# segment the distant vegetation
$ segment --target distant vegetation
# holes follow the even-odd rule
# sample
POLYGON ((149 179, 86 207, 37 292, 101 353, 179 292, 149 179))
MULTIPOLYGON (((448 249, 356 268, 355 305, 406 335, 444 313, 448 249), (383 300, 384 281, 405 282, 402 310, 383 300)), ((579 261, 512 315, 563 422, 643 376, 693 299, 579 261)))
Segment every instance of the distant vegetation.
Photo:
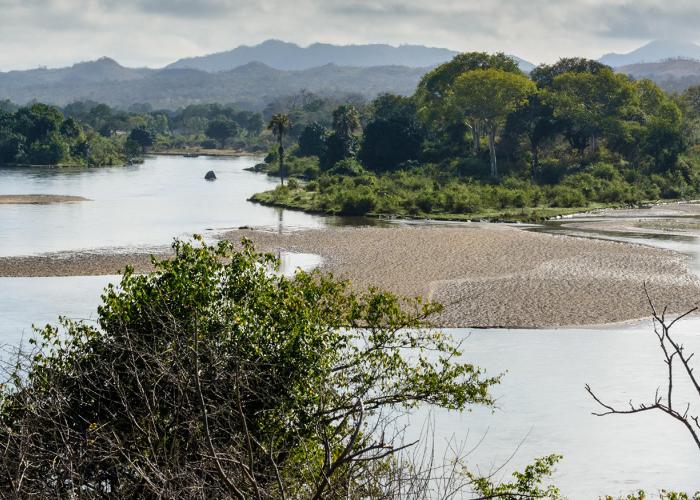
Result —
MULTIPOLYGON (((384 94, 367 106, 341 106, 323 121, 307 124, 299 134, 296 148, 290 149, 286 172, 303 180, 254 197, 256 201, 314 211, 344 214, 382 214, 458 218, 491 217, 535 218, 594 206, 631 204, 660 199, 688 198, 700 194, 700 163, 698 153, 700 122, 700 89, 694 87, 681 95, 668 95, 649 80, 635 81, 597 62, 583 59, 564 59, 555 64, 537 67, 528 77, 521 72, 516 61, 502 54, 469 53, 460 55, 426 74, 411 97, 384 94), (349 128, 346 120, 337 120, 336 115, 356 114, 360 121, 349 128)), ((291 122, 308 117, 303 103, 290 109, 291 122)), ((273 150, 262 169, 274 173, 277 156, 273 150)))
MULTIPOLYGON (((67 117, 56 108, 41 104, 35 104, 28 107, 20 108, 10 112, 0 109, 0 165, 8 164, 55 165, 67 164, 72 165, 97 166, 121 164, 127 161, 127 141, 114 137, 107 137, 82 124, 72 117, 67 117)), ((5 109, 12 109, 6 104, 5 109)))

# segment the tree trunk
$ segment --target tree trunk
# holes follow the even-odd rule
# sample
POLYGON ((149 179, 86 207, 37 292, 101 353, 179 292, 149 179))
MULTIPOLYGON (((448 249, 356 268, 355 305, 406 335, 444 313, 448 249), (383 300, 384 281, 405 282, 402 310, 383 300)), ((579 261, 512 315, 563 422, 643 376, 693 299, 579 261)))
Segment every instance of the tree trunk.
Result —
POLYGON ((496 127, 493 126, 489 128, 488 135, 488 143, 490 155, 491 176, 498 179, 498 172, 495 145, 496 131, 496 127))
POLYGON ((538 144, 532 141, 531 146, 532 151, 531 170, 531 178, 532 182, 535 182, 536 176, 539 166, 539 151, 538 144))
POLYGON ((279 160, 279 165, 281 185, 284 186, 285 168, 284 157, 285 151, 281 141, 280 142, 278 150, 279 160))
POLYGON ((471 125, 473 144, 473 155, 478 157, 480 150, 480 132, 478 123, 475 119, 471 125))
POLYGON ((597 138, 595 134, 591 134, 590 143, 590 156, 592 159, 595 155, 597 151, 597 138))

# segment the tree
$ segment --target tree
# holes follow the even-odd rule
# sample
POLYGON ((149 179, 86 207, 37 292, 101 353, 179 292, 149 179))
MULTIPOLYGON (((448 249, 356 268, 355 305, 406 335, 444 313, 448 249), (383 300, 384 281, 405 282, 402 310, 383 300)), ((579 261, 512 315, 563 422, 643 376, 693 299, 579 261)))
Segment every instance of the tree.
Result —
POLYGON ((559 122, 555 119, 553 109, 544 102, 539 92, 535 92, 529 96, 526 104, 518 108, 508 116, 506 126, 507 132, 517 135, 524 134, 527 140, 531 155, 531 179, 535 180, 539 167, 540 149, 543 143, 555 136, 559 129, 559 122))
POLYGON ((338 135, 341 139, 346 139, 353 135, 360 127, 360 117, 357 108, 351 104, 345 104, 340 106, 333 111, 333 127, 334 133, 338 135))
POLYGON ((219 141, 221 149, 223 149, 227 140, 235 136, 238 132, 238 126, 234 121, 227 119, 217 119, 210 121, 205 131, 205 135, 210 138, 219 141))
POLYGON ((641 80, 633 83, 633 94, 630 101, 621 112, 621 116, 608 133, 608 145, 612 150, 621 153, 638 172, 644 163, 653 163, 653 170, 665 171, 675 166, 679 155, 686 148, 683 127, 683 115, 677 104, 651 80, 641 80))
POLYGON ((394 170, 407 161, 416 159, 420 156, 423 135, 416 121, 404 121, 397 118, 389 120, 380 119, 371 121, 366 127, 363 135, 359 158, 368 169, 376 171, 383 171, 394 170))
POLYGON ((498 178, 498 173, 496 153, 496 137, 499 129, 505 122, 509 114, 527 102, 530 95, 535 92, 535 85, 523 75, 496 69, 470 71, 462 74, 455 81, 449 105, 472 122, 484 127, 488 137, 490 157, 491 174, 494 178, 498 178))
POLYGON ((555 77, 550 89, 545 93, 545 100, 553 107, 555 116, 562 121, 567 138, 572 146, 577 149, 582 161, 585 148, 589 147, 590 155, 594 156, 598 148, 598 138, 621 118, 625 107, 630 104, 633 94, 633 86, 627 76, 616 74, 610 69, 604 68, 594 73, 579 73, 567 72, 555 77))
POLYGON ((425 321, 439 306, 401 299, 381 291, 351 292, 349 285, 317 272, 287 278, 271 271, 277 263, 273 256, 256 254, 247 243, 239 253, 225 241, 212 248, 199 241, 195 244, 175 242, 173 259, 156 261, 153 275, 138 275, 127 269, 119 286, 106 288, 96 324, 62 320, 62 331, 49 326, 41 332, 38 349, 0 391, 0 495, 12 497, 94 497, 103 496, 155 498, 336 498, 369 496, 374 489, 390 487, 381 479, 398 463, 392 458, 406 446, 392 439, 389 412, 424 405, 460 410, 475 404, 492 405, 489 389, 499 378, 486 378, 478 368, 460 360, 456 342, 426 327, 425 321))
POLYGON ((137 145, 142 153, 149 147, 155 143, 155 136, 151 131, 144 127, 137 127, 137 128, 132 129, 127 140, 132 142, 137 145))
POLYGON ((604 402, 595 394, 590 386, 586 384, 585 389, 591 396, 604 410, 592 414, 597 416, 614 415, 626 415, 650 412, 661 412, 671 417, 685 428, 689 433, 694 444, 700 449, 700 414, 693 415, 690 411, 697 411, 697 405, 686 402, 679 403, 674 397, 674 391, 684 379, 690 385, 691 393, 700 400, 700 379, 696 376, 691 361, 695 354, 688 353, 684 347, 672 334, 672 328, 679 321, 698 310, 697 307, 671 320, 666 317, 666 307, 660 312, 654 305, 648 292, 645 287, 646 296, 652 312, 654 332, 658 340, 668 375, 665 389, 662 393, 658 388, 652 400, 648 403, 634 404, 630 401, 629 406, 622 410, 604 402), (676 366, 681 374, 681 382, 676 376, 676 366))
POLYGON ((332 124, 333 132, 326 139, 324 155, 321 158, 321 167, 326 170, 331 169, 339 161, 355 157, 359 148, 359 142, 355 133, 361 126, 359 113, 356 107, 351 104, 344 104, 336 108, 332 114, 333 119, 332 124))
MULTIPOLYGON (((418 85, 415 96, 420 108, 420 112, 426 122, 439 125, 439 128, 456 130, 453 122, 464 123, 464 117, 451 113, 448 104, 455 82, 459 76, 466 72, 478 70, 496 69, 515 74, 523 75, 515 59, 502 53, 492 54, 481 52, 470 52, 457 55, 450 61, 439 66, 428 73, 422 78, 418 85)), ((472 136, 472 154, 478 155, 480 148, 480 141, 482 133, 477 122, 467 122, 472 136)))
POLYGON ((298 154, 301 156, 313 156, 322 157, 325 153, 326 148, 325 143, 329 133, 325 127, 316 121, 305 127, 299 137, 298 143, 299 147, 298 154))
POLYGON ((281 185, 284 185, 284 178, 286 173, 284 159, 285 151, 283 142, 284 136, 288 133, 292 126, 291 122, 288 115, 281 113, 273 115, 268 125, 268 128, 276 139, 278 143, 278 154, 281 185))
POLYGON ((536 67, 530 74, 531 79, 537 84, 539 88, 548 88, 552 86, 556 77, 568 73, 584 73, 594 75, 603 72, 611 70, 611 68, 597 61, 583 58, 563 58, 552 65, 541 65, 536 67))
POLYGON ((364 129, 359 156, 360 160, 371 170, 379 171, 394 170, 407 161, 414 160, 419 157, 424 136, 423 128, 419 122, 414 99, 391 94, 383 94, 376 98, 370 105, 372 119, 364 129))

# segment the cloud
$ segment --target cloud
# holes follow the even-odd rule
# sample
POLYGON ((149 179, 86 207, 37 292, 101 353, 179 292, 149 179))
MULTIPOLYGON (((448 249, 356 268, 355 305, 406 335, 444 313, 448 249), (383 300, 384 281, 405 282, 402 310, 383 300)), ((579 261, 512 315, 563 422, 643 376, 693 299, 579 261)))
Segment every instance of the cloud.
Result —
POLYGON ((604 5, 594 14, 600 23, 600 28, 596 31, 601 35, 614 38, 665 38, 692 38, 697 36, 697 27, 700 23, 700 5, 695 2, 676 1, 672 4, 646 0, 639 0, 615 5, 604 5))
POLYGON ((305 45, 315 42, 342 43, 414 43, 463 50, 505 51, 536 62, 549 62, 567 54, 598 58, 604 52, 629 50, 652 38, 687 37, 693 39, 700 19, 700 5, 687 0, 562 0, 555 2, 548 0, 444 0, 433 2, 422 0, 188 0, 0 0, 1 27, 0 32, 0 70, 40 66, 59 66, 107 55, 127 65, 162 66, 178 58, 226 50, 242 44, 255 44, 272 37, 305 45))

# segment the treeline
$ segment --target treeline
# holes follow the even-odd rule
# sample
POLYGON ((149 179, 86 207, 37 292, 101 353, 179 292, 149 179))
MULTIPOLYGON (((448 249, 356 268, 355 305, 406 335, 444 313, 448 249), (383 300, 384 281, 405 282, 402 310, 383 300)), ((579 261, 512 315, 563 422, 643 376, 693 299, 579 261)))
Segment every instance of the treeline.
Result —
MULTIPOLYGON (((668 95, 649 80, 635 81, 597 62, 584 59, 563 59, 555 64, 538 66, 529 76, 521 72, 513 59, 502 54, 466 53, 426 74, 411 97, 382 95, 367 106, 340 105, 323 121, 303 127, 285 165, 289 174, 314 179, 302 189, 283 188, 255 197, 260 201, 334 213, 447 214, 471 214, 508 209, 530 210, 551 207, 583 208, 592 204, 626 204, 658 199, 690 197, 700 192, 700 169, 697 152, 700 109, 700 88, 692 88, 681 95, 668 95)), ((268 170, 280 170, 274 166, 280 155, 278 148, 267 157, 268 170)))
MULTIPOLYGON (((67 117, 56 108, 42 104, 34 104, 28 107, 18 108, 13 111, 0 110, 0 165, 15 164, 46 165, 59 165, 63 164, 93 166, 121 164, 128 160, 126 141, 105 137, 79 122, 73 118, 67 117)), ((4 109, 12 109, 5 103, 4 109)))

